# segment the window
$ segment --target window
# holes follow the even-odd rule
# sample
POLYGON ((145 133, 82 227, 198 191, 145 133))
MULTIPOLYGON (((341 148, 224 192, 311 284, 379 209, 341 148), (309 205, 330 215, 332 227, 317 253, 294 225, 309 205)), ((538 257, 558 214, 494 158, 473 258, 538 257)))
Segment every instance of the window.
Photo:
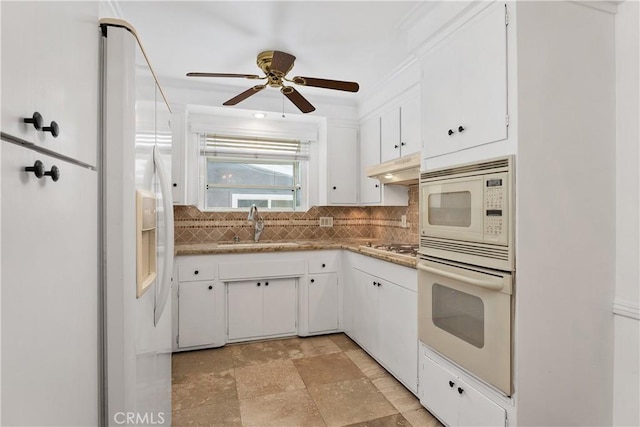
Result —
POLYGON ((246 210, 253 204, 264 210, 287 211, 305 210, 307 193, 305 188, 309 155, 309 142, 289 139, 229 136, 206 133, 199 135, 201 147, 203 191, 202 202, 204 210, 246 210))

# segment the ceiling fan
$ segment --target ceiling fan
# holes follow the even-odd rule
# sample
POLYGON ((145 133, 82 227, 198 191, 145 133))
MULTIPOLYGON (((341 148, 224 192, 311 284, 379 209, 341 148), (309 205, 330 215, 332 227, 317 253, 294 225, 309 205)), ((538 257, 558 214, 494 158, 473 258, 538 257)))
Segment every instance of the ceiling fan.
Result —
POLYGON ((224 102, 224 106, 235 105, 267 87, 280 87, 281 93, 289 99, 301 112, 306 113, 313 112, 316 108, 292 86, 286 86, 284 82, 289 82, 299 85, 354 92, 360 90, 357 82, 350 82, 298 76, 289 79, 285 77, 293 67, 296 56, 280 51, 265 51, 258 54, 257 59, 257 65, 264 72, 265 76, 250 74, 215 73, 192 72, 185 74, 190 77, 229 77, 262 80, 267 80, 265 84, 257 85, 224 102))

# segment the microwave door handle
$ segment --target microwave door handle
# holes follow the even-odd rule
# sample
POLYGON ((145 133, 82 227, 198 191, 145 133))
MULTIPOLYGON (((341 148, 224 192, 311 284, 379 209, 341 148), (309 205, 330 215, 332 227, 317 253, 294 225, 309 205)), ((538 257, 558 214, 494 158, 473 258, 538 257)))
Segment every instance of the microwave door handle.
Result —
POLYGON ((417 268, 420 270, 437 275, 466 283, 471 285, 480 287, 491 290, 498 291, 502 290, 503 286, 503 281, 497 278, 485 279, 478 279, 450 272, 424 265, 418 263, 417 268))

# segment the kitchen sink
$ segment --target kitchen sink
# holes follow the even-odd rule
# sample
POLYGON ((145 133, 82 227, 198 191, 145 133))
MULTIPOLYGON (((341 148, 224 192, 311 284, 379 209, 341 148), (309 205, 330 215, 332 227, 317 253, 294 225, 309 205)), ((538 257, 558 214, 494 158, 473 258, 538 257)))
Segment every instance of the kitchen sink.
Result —
POLYGON ((252 242, 250 243, 230 243, 218 244, 217 248, 225 249, 242 248, 253 248, 276 247, 294 247, 300 244, 293 242, 252 242))

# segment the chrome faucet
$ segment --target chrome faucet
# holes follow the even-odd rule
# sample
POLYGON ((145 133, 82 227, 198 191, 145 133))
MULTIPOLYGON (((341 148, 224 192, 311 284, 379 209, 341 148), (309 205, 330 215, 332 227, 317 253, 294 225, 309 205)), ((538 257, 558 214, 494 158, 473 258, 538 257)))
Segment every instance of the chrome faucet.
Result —
POLYGON ((252 204, 249 211, 248 217, 248 221, 254 221, 254 242, 258 242, 264 227, 263 218, 259 215, 257 207, 255 204, 252 204))

